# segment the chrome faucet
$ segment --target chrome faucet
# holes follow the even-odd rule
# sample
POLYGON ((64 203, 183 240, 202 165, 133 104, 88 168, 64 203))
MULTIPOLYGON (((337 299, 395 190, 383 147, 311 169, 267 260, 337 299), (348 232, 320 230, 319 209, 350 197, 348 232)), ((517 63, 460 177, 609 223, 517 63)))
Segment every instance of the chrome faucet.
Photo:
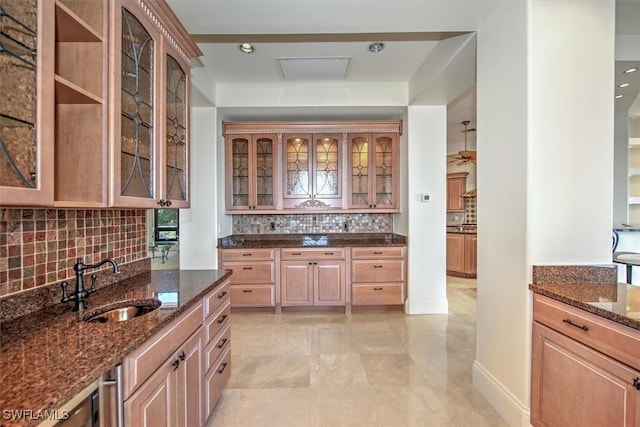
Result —
POLYGON ((458 231, 464 231, 463 223, 464 223, 465 216, 464 213, 461 217, 461 219, 458 227, 458 231))
POLYGON ((62 303, 68 302, 73 300, 75 303, 73 311, 81 311, 86 309, 85 299, 96 290, 95 288, 97 276, 95 273, 91 275, 92 283, 89 289, 85 289, 83 278, 85 270, 98 268, 106 263, 110 263, 113 267, 113 274, 119 274, 120 272, 116 262, 108 258, 101 261, 99 263, 90 265, 84 264, 82 258, 77 258, 73 268, 76 275, 76 285, 75 292, 69 295, 67 293, 68 282, 64 280, 61 284, 62 290, 62 303))

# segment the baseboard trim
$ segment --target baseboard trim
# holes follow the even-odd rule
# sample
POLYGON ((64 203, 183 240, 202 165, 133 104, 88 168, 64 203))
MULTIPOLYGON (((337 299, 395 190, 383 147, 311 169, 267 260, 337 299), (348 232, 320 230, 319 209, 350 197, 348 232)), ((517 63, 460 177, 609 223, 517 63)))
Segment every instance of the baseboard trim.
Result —
POLYGON ((412 314, 416 315, 423 314, 448 314, 448 299, 436 300, 414 300, 408 299, 405 304, 405 312, 408 314, 412 314))
POLYGON ((472 382, 474 386, 497 412, 501 415, 510 426, 530 427, 530 408, 521 402, 488 371, 476 360, 473 365, 472 382))

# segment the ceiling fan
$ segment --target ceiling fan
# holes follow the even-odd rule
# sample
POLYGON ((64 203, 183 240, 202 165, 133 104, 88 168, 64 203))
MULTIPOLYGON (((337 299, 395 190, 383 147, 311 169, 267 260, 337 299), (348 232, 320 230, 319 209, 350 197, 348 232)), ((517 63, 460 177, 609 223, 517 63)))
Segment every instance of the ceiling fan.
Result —
POLYGON ((467 132, 474 132, 477 130, 474 128, 468 129, 467 127, 471 121, 463 121, 462 123, 465 128, 462 132, 464 132, 465 136, 465 149, 460 151, 456 154, 447 156, 449 163, 457 162, 456 165, 462 165, 470 162, 476 164, 476 150, 467 150, 467 132))

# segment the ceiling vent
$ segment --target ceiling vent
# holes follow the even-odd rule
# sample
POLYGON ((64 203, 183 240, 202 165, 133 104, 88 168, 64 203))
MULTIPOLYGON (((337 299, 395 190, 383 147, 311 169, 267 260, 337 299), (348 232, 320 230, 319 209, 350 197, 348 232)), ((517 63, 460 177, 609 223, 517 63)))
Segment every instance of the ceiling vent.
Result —
POLYGON ((281 76, 283 80, 344 80, 347 78, 351 59, 350 57, 324 57, 322 58, 277 58, 280 69, 281 76))

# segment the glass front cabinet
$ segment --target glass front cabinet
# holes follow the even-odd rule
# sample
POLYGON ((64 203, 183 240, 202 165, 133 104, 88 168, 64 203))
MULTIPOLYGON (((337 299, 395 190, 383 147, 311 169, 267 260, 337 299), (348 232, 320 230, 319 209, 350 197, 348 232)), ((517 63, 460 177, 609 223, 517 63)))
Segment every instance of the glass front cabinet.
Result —
POLYGON ((143 10, 136 1, 120 0, 113 3, 112 24, 114 29, 112 38, 114 55, 112 61, 113 91, 113 133, 112 206, 131 207, 129 206, 152 208, 165 207, 178 208, 189 207, 189 136, 188 132, 189 114, 189 56, 164 33, 165 26, 150 17, 147 10, 143 10))
POLYGON ((398 134, 349 134, 349 209, 372 209, 385 210, 397 208, 398 188, 398 134))
POLYGON ((223 132, 225 147, 226 211, 230 213, 262 213, 345 212, 368 212, 372 211, 390 213, 399 212, 399 158, 402 121, 327 122, 223 122, 223 132))
POLYGON ((226 206, 228 211, 240 211, 271 210, 276 209, 277 196, 276 189, 278 141, 275 134, 249 134, 245 135, 234 135, 226 137, 226 150, 228 154, 226 158, 226 180, 227 184, 226 199, 226 206))

